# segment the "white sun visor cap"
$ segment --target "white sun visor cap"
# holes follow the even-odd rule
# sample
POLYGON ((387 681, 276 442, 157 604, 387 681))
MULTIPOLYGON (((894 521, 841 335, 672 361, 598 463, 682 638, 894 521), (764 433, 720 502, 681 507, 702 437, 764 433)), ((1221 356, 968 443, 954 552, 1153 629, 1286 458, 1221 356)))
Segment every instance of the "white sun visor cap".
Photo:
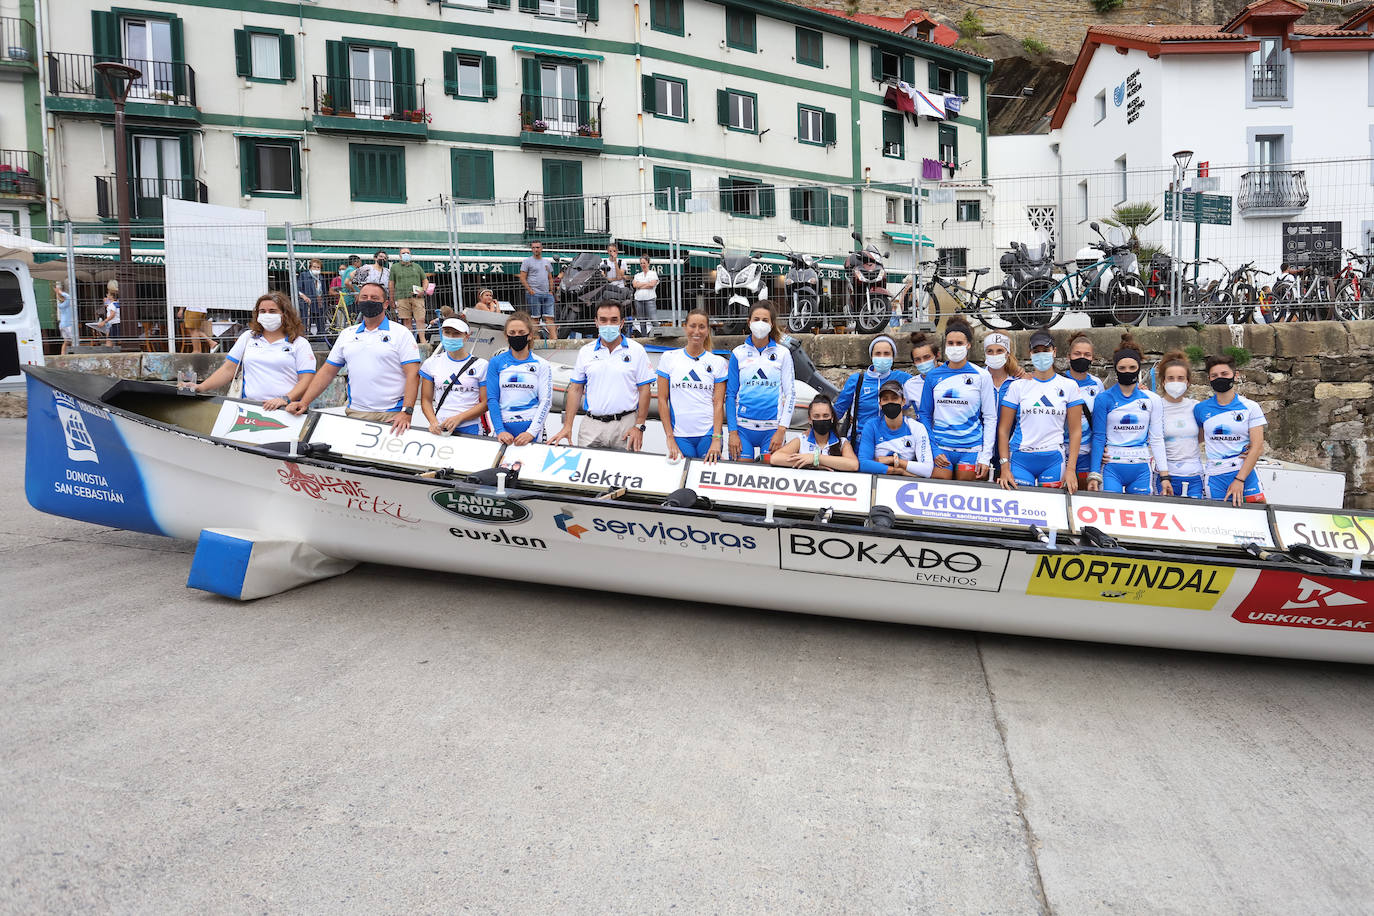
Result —
POLYGON ((443 321, 441 327, 444 329, 452 329, 461 333, 469 333, 471 328, 462 320, 455 318, 448 318, 443 321))

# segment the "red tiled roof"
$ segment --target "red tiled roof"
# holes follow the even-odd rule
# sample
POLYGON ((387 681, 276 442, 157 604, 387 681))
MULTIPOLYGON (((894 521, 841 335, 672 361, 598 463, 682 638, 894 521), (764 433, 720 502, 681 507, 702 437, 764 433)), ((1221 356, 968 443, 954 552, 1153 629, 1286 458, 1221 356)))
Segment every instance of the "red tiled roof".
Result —
POLYGON ((1226 24, 1221 27, 1224 31, 1231 31, 1250 18, 1261 8, 1272 4, 1277 8, 1267 15, 1285 18, 1298 18, 1305 14, 1308 9, 1307 5, 1299 0, 1255 0, 1235 14, 1226 24), (1277 7, 1288 7, 1287 12, 1280 12, 1277 7))
POLYGON ((1340 28, 1345 29, 1352 29, 1359 25, 1363 25, 1368 18, 1374 13, 1374 5, 1369 5, 1351 15, 1350 17, 1340 24, 1340 28))
POLYGON ((1340 26, 1320 25, 1296 25, 1291 32, 1297 36, 1328 37, 1353 37, 1366 38, 1370 37, 1370 33, 1362 30, 1344 28, 1340 26))
POLYGON ((1222 32, 1218 26, 1210 25, 1107 25, 1105 26, 1092 26, 1089 30, 1089 36, 1099 36, 1105 38, 1119 38, 1150 43, 1181 41, 1238 40, 1243 41, 1254 40, 1253 36, 1236 33, 1222 32))
POLYGON ((933 42, 948 47, 953 47, 959 38, 957 31, 936 21, 923 11, 918 9, 908 9, 904 17, 890 17, 868 14, 860 14, 850 15, 840 11, 823 7, 811 7, 814 11, 822 12, 885 31, 901 34, 914 23, 928 22, 933 26, 932 37, 933 42))

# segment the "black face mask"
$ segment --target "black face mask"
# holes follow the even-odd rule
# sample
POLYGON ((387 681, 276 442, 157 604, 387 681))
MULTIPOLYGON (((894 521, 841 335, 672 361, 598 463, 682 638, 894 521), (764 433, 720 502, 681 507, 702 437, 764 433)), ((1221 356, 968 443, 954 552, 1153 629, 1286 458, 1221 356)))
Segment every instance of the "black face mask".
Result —
POLYGON ((812 428, 814 433, 819 436, 828 437, 834 429, 834 419, 818 419, 812 421, 812 428))
POLYGON ((1086 373, 1091 365, 1091 358, 1075 358, 1070 360, 1069 364, 1072 370, 1079 373, 1086 373))
POLYGON ((1138 369, 1131 371, 1117 371, 1116 376, 1117 382, 1123 386, 1131 386, 1136 384, 1139 378, 1140 372, 1138 369))
POLYGON ((509 346, 512 351, 522 351, 527 347, 530 339, 529 335, 507 335, 507 341, 509 346))
POLYGON ((902 410, 902 405, 898 403, 890 402, 880 405, 880 411, 886 418, 891 419, 898 417, 902 410))
POLYGON ((383 301, 367 300, 358 300, 357 303, 359 311, 365 318, 375 318, 383 313, 385 305, 383 301))
POLYGON ((1234 387, 1235 379, 1228 377, 1220 377, 1210 380, 1210 385, 1213 390, 1218 393, 1224 393, 1229 391, 1234 387))

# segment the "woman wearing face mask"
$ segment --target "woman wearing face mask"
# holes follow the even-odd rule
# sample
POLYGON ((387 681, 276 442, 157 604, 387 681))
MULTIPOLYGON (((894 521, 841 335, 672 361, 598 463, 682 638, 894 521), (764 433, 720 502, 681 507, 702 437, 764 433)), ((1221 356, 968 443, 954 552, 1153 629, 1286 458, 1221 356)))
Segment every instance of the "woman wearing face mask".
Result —
POLYGON ((262 401, 265 409, 274 411, 303 396, 316 373, 317 363, 302 326, 301 320, 285 295, 274 292, 260 296, 255 303, 249 329, 238 338, 223 363, 204 381, 194 386, 195 391, 202 392, 223 388, 241 371, 243 376, 242 397, 247 400, 262 401))
POLYGON ((933 470, 931 446, 926 428, 918 420, 902 415, 905 396, 903 384, 890 378, 882 384, 878 393, 879 415, 870 420, 864 430, 858 451, 859 469, 868 473, 928 478, 933 470))
POLYGON ((818 394, 813 399, 808 409, 810 428, 806 435, 791 440, 771 452, 769 460, 773 466, 840 471, 856 471, 860 466, 849 440, 838 436, 835 430, 835 414, 833 402, 825 394, 818 394))
POLYGON ((446 318, 441 325, 440 347, 421 365, 419 402, 429 425, 430 432, 439 435, 458 433, 472 435, 481 435, 480 417, 487 411, 487 360, 467 352, 467 342, 470 332, 468 324, 456 318, 446 318))
POLYGON ((926 376, 936 367, 940 355, 938 340, 925 332, 915 332, 910 337, 909 342, 911 358, 914 371, 904 385, 904 391, 906 398, 906 405, 914 414, 919 411, 926 376))
POLYGON ((1021 485, 1057 488, 1062 486, 1071 494, 1077 491, 1077 469, 1066 461, 1064 443, 1068 436, 1068 454, 1076 454, 1081 433, 1082 400, 1078 387, 1070 380, 1054 371, 1055 349, 1053 338, 1045 329, 1032 333, 1030 340, 1032 373, 1012 381, 1002 399, 998 432, 998 450, 1001 460, 999 483, 1004 489, 1014 489, 1021 485))
MULTIPOLYGON (((1066 376, 1078 385, 1079 393, 1083 400, 1083 413, 1080 434, 1080 448, 1076 465, 1079 489, 1086 488, 1091 457, 1092 437, 1091 417, 1096 397, 1105 389, 1102 380, 1088 373, 1094 358, 1093 343, 1085 332, 1080 330, 1071 335, 1069 342, 1069 370, 1066 376)), ((1065 445, 1069 441, 1066 434, 1065 445)))
POLYGON ((657 369, 657 391, 659 416, 663 426, 669 458, 675 460, 681 456, 703 459, 711 464, 721 455, 726 381, 729 366, 725 359, 711 352, 710 317, 704 310, 693 310, 687 316, 684 328, 687 346, 662 354, 657 369))
POLYGON ((530 351, 533 322, 528 313, 516 310, 507 320, 505 330, 508 349, 498 353, 490 360, 487 371, 488 409, 494 434, 502 443, 522 445, 539 440, 552 403, 552 381, 550 364, 530 351))
POLYGON ((310 260, 307 270, 301 271, 297 279, 297 291, 299 312, 310 336, 314 337, 324 334, 325 330, 324 326, 325 320, 323 300, 327 287, 322 277, 322 263, 318 258, 310 260))
POLYGON ((781 336, 772 307, 764 302, 751 308, 749 319, 749 338, 732 351, 728 366, 725 411, 729 431, 730 455, 734 460, 749 461, 782 447, 795 404, 793 363, 790 352, 781 342, 781 336))
POLYGON ((1151 458, 1162 495, 1171 496, 1173 492, 1163 438, 1163 405, 1159 396, 1138 386, 1142 354, 1132 335, 1122 334, 1121 344, 1112 356, 1117 382, 1096 398, 1092 421, 1093 439, 1088 486, 1088 490, 1141 495, 1151 495, 1151 458))
POLYGON ((1173 490, 1177 496, 1199 499, 1205 498, 1200 447, 1202 439, 1201 429, 1194 414, 1196 400, 1186 396, 1190 382, 1189 358, 1181 351, 1171 351, 1162 357, 1156 368, 1162 386, 1163 414, 1163 434, 1173 490))
POLYGON ((1237 506, 1245 502, 1265 502, 1264 496, 1254 468, 1264 449, 1264 426, 1268 423, 1261 408, 1254 402, 1237 394, 1234 387, 1237 381, 1235 358, 1229 355, 1215 356, 1206 359, 1209 383, 1215 394, 1194 408, 1194 415, 1202 429, 1207 455, 1207 485, 1210 498, 1229 502, 1237 506))
POLYGON ((904 385, 912 379, 908 373, 893 369, 896 347, 895 341, 887 335, 878 335, 869 343, 870 368, 850 374, 837 400, 841 408, 841 418, 848 416, 852 422, 852 438, 857 451, 863 453, 862 440, 864 431, 879 412, 878 398, 879 390, 887 381, 892 380, 904 385))
MULTIPOLYGON (((1012 381, 1023 376, 1023 372, 1012 352, 1012 341, 1008 335, 1000 333, 991 333, 983 339, 985 359, 984 365, 990 376, 1000 405, 1012 381)), ((990 479, 998 480, 1002 466, 999 449, 994 448, 992 457, 990 479)))
POLYGON ((944 338, 946 363, 936 368, 926 377, 920 409, 920 421, 930 430, 934 452, 934 479, 972 480, 985 477, 988 473, 997 426, 997 395, 988 372, 967 359, 973 331, 965 320, 955 317, 947 321, 944 338))

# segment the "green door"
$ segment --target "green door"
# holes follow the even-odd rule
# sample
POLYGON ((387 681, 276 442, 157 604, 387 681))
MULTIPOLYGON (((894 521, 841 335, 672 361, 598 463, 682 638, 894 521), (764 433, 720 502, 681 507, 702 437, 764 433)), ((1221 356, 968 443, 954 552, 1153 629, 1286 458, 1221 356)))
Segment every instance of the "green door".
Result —
POLYGON ((543 164, 544 213, 544 227, 547 235, 561 239, 578 240, 585 234, 584 207, 582 196, 582 163, 578 161, 544 159, 543 164))

